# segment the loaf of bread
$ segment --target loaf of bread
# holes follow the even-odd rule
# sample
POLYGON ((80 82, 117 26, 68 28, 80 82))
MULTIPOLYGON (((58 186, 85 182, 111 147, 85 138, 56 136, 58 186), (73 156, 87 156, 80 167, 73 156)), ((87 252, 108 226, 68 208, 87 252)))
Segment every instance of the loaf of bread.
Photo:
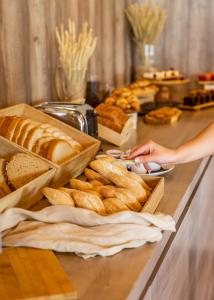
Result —
POLYGON ((95 171, 88 168, 85 168, 84 173, 86 177, 89 181, 96 180, 104 184, 109 184, 110 182, 110 181, 100 174, 96 172, 95 171))
POLYGON ((114 198, 107 198, 103 200, 103 202, 105 209, 108 214, 111 214, 116 213, 122 211, 129 210, 128 206, 121 201, 120 199, 114 198))
POLYGON ((101 199, 97 196, 90 193, 85 192, 81 191, 75 191, 72 193, 73 197, 73 198, 77 207, 84 208, 98 212, 100 214, 104 214, 106 213, 104 205, 101 199))
POLYGON ((69 136, 68 136, 58 129, 48 124, 43 124, 23 117, 17 116, 0 116, 0 135, 6 138, 11 141, 16 143, 25 148, 57 164, 61 164, 73 157, 77 154, 81 152, 83 148, 80 144, 69 136))
POLYGON ((42 192, 44 195, 52 205, 64 205, 75 206, 75 204, 72 198, 69 194, 62 190, 46 187, 42 189, 42 192))
POLYGON ((122 130, 128 119, 128 117, 124 111, 121 108, 102 103, 96 107, 96 111, 98 114, 98 123, 99 123, 115 131, 120 133, 122 130))
POLYGON ((91 184, 88 182, 76 179, 70 179, 69 182, 72 188, 72 189, 83 190, 81 191, 87 190, 91 190, 93 188, 92 184, 91 184))
POLYGON ((93 187, 105 186, 104 185, 104 184, 98 180, 93 180, 89 181, 90 185, 91 183, 93 187))
POLYGON ((126 176, 116 174, 112 173, 110 177, 110 179, 116 186, 129 189, 135 195, 137 199, 142 205, 143 202, 144 204, 147 199, 148 198, 145 190, 141 185, 140 183, 131 179, 126 176))

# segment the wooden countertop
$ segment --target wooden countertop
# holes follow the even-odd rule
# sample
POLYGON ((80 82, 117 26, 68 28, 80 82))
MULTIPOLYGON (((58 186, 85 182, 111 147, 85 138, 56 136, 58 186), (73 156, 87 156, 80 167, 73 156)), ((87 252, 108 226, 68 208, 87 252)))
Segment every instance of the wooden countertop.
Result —
MULTIPOLYGON (((78 292, 78 299, 93 299, 112 300, 137 299, 145 292, 155 273, 158 266, 164 258, 164 251, 175 234, 165 232, 162 241, 152 244, 148 244, 140 248, 129 250, 125 250, 114 256, 105 258, 99 257, 87 260, 84 260, 72 254, 56 254, 65 270, 71 278, 74 285, 78 292)), ((132 136, 130 141, 121 148, 126 149, 131 146, 137 144, 142 143, 150 139, 169 147, 174 147, 190 139, 214 120, 214 108, 197 112, 184 112, 178 123, 171 125, 145 125, 139 117, 138 130, 132 136)), ((170 173, 165 178, 165 194, 157 210, 174 216, 178 226, 182 222, 182 218, 191 195, 201 176, 206 166, 209 162, 209 158, 205 158, 204 160, 178 166, 170 173)), ((113 148, 113 145, 104 145, 105 148, 113 148)))

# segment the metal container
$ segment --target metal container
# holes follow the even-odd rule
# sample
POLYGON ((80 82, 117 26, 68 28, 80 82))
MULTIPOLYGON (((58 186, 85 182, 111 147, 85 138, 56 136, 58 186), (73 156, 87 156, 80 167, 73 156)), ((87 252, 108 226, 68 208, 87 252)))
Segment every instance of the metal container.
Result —
POLYGON ((96 112, 93 109, 90 105, 86 104, 72 104, 68 102, 44 102, 34 106, 36 108, 47 114, 52 116, 74 127, 79 130, 96 138, 98 137, 97 116, 96 112))

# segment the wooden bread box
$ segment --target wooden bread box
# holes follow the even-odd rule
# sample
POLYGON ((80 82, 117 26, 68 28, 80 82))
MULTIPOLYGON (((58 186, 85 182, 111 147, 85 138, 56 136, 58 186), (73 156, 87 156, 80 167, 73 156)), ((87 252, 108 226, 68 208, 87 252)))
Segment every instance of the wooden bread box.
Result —
MULTIPOLYGON (((94 138, 54 118, 26 104, 19 104, 14 106, 8 107, 0 110, 0 115, 4 115, 13 116, 11 115, 22 116, 27 118, 42 123, 47 123, 61 130, 67 135, 71 137, 81 144, 84 148, 84 150, 67 161, 59 165, 56 164, 30 151, 30 153, 46 161, 50 166, 56 170, 51 183, 52 186, 60 186, 65 184, 72 177, 76 177, 80 175, 88 164, 95 156, 100 146, 100 142, 94 138)), ((17 145, 10 141, 9 143, 18 147, 29 153, 26 149, 17 145)))

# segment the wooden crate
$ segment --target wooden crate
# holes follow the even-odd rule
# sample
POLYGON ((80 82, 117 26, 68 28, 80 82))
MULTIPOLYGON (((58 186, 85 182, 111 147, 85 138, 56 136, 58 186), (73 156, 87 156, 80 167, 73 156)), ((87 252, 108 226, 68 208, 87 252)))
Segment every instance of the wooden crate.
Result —
POLYGON ((143 178, 146 183, 153 189, 151 194, 150 196, 144 205, 142 209, 142 212, 145 212, 154 213, 160 202, 164 194, 164 178, 162 177, 150 177, 146 176, 143 178))
MULTIPOLYGON (((27 209, 42 199, 43 196, 40 190, 45 186, 49 185, 55 173, 55 168, 54 170, 51 166, 50 170, 41 175, 22 187, 12 192, 6 196, 0 199, 0 213, 7 208, 15 206, 25 208, 27 209)), ((23 154, 28 152, 18 147, 14 144, 12 144, 4 138, 0 137, 0 157, 8 159, 14 154, 22 152, 23 154)))
POLYGON ((77 293, 67 275, 62 268, 52 251, 27 248, 3 248, 3 251, 0 256, 0 300, 13 300, 17 299, 28 300, 46 300, 44 299, 60 300, 77 299, 77 293))
MULTIPOLYGON (((160 202, 163 197, 164 193, 164 178, 162 177, 148 177, 146 176, 143 178, 146 183, 152 188, 152 192, 148 199, 141 210, 142 212, 155 213, 156 209, 158 206, 160 202)), ((36 211, 40 210, 46 207, 51 205, 48 201, 47 199, 42 199, 40 202, 36 203, 36 205, 32 207, 31 206, 31 210, 36 211)), ((80 178, 78 179, 82 179, 84 178, 80 178)), ((78 209, 81 210, 81 208, 78 209)))
POLYGON ((28 105, 24 104, 21 104, 13 106, 0 110, 0 115, 13 115, 22 116, 36 121, 42 123, 47 123, 58 128, 62 131, 67 135, 70 136, 80 143, 84 147, 83 151, 69 160, 59 165, 56 164, 32 152, 31 153, 36 156, 44 160, 51 166, 55 168, 56 170, 52 183, 53 186, 57 186, 64 185, 71 177, 75 177, 79 176, 87 165, 95 156, 100 146, 100 142, 94 138, 88 135, 83 133, 76 129, 36 109, 28 105))
POLYGON ((121 133, 119 133, 103 125, 98 123, 98 131, 99 137, 115 145, 120 146, 126 142, 130 137, 133 131, 133 123, 131 119, 132 118, 129 118, 124 127, 121 133))

